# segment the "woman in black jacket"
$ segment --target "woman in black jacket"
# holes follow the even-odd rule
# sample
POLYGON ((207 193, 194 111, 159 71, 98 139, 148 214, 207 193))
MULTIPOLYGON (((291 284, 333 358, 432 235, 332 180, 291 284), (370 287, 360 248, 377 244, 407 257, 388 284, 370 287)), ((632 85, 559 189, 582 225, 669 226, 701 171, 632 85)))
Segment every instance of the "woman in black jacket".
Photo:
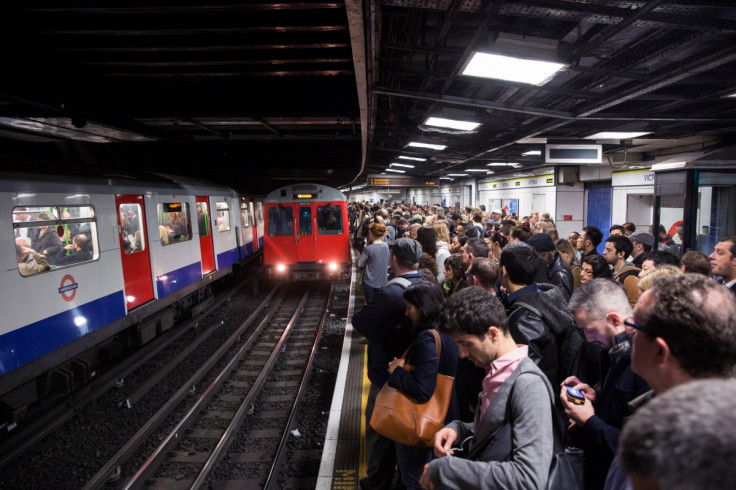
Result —
MULTIPOLYGON (((458 358, 458 347, 448 334, 440 334, 441 344, 440 360, 437 359, 437 347, 432 329, 436 330, 440 308, 444 299, 442 290, 438 285, 424 281, 409 286, 404 292, 404 299, 406 306, 406 314, 414 323, 415 337, 405 359, 394 359, 389 365, 389 374, 388 384, 421 403, 428 401, 434 393, 438 373, 455 377, 458 358), (404 362, 412 366, 414 371, 404 370, 404 362)), ((402 481, 408 489, 421 489, 418 480, 423 471, 424 465, 432 459, 432 448, 408 446, 397 442, 395 445, 402 481)), ((458 406, 454 389, 445 421, 449 422, 458 418, 458 406)))

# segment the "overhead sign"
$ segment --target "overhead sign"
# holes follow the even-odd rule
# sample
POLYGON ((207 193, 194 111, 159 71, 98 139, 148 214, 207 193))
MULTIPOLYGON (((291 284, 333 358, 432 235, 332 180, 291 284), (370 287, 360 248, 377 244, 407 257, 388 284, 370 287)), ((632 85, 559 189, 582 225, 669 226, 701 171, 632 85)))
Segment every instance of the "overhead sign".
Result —
POLYGON ((405 176, 393 176, 373 175, 369 175, 367 179, 367 185, 377 187, 419 187, 438 186, 439 182, 432 178, 428 178, 405 176))

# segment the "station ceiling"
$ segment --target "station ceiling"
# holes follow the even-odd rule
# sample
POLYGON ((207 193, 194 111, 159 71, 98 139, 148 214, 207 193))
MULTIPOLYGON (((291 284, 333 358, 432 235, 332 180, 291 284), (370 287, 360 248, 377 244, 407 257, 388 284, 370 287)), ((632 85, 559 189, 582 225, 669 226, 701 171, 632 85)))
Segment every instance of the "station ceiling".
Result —
POLYGON ((543 156, 523 153, 544 150, 544 143, 602 143, 604 164, 619 168, 661 161, 678 154, 698 155, 719 149, 717 164, 734 162, 729 149, 736 136, 736 52, 736 2, 723 0, 620 1, 608 0, 373 0, 264 2, 179 0, 47 1, 29 0, 0 8, 4 68, 0 83, 0 151, 5 169, 31 158, 82 168, 110 171, 145 170, 201 177, 248 192, 264 192, 293 181, 311 181, 337 186, 365 184, 368 175, 381 174, 389 167, 411 176, 436 179, 477 169, 500 176, 544 166, 543 156), (464 69, 475 52, 560 62, 563 68, 540 85, 463 75, 464 69), (429 116, 475 121, 481 125, 471 130, 442 129, 426 124, 429 116), (600 131, 641 132, 644 136, 584 139, 600 131), (446 145, 444 150, 406 147, 410 141, 446 145), (401 155, 425 160, 398 160, 401 155))

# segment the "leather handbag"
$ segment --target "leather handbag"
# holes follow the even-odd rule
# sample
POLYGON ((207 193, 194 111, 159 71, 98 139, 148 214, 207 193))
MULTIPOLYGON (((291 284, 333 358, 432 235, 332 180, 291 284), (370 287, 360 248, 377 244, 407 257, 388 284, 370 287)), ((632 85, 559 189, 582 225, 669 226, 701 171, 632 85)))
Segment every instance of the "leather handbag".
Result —
MULTIPOLYGON (((370 424, 375 431, 394 441, 408 446, 425 447, 431 446, 435 433, 443 427, 451 399, 454 380, 453 377, 438 373, 435 390, 431 398, 427 402, 421 403, 398 390, 389 386, 387 382, 381 389, 376 398, 370 424)), ((431 330, 435 337, 438 365, 441 353, 441 340, 437 330, 431 330)), ((413 371, 413 366, 404 364, 404 370, 413 371)), ((405 359, 409 349, 401 357, 405 359)))

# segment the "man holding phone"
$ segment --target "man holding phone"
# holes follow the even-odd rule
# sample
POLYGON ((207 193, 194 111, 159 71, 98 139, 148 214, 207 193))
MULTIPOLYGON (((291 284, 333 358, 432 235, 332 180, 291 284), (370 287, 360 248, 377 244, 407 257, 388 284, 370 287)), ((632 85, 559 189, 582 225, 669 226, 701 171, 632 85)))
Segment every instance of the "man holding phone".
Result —
POLYGON ((617 284, 605 279, 594 279, 583 284, 570 299, 569 308, 578 325, 583 329, 587 341, 598 345, 601 349, 601 388, 595 389, 581 382, 573 375, 563 381, 560 396, 564 409, 571 422, 571 444, 582 448, 585 453, 584 477, 586 489, 602 489, 607 472, 615 453, 624 418, 630 415, 628 403, 634 398, 650 390, 648 384, 631 370, 631 341, 623 322, 633 314, 625 291, 617 284))

